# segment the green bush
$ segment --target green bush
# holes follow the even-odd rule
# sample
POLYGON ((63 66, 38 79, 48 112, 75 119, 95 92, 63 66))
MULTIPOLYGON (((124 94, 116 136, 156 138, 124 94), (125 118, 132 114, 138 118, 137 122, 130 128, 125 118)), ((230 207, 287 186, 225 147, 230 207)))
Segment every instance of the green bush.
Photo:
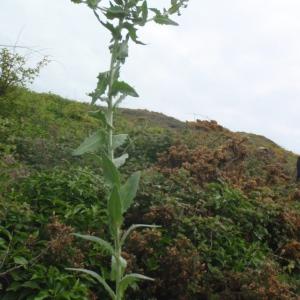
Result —
POLYGON ((32 83, 39 74, 41 69, 48 64, 49 60, 45 57, 34 67, 27 67, 27 61, 26 57, 15 52, 15 48, 13 52, 6 48, 2 48, 0 52, 0 96, 4 95, 10 90, 18 86, 25 87, 28 83, 32 83))
MULTIPOLYGON (((1 299, 6 300, 13 300, 17 299, 24 300, 90 300, 90 294, 88 288, 77 279, 70 275, 60 271, 56 268, 52 266, 48 267, 41 265, 36 265, 32 268, 22 273, 12 273, 13 283, 6 289, 5 294, 1 296, 1 299)), ((0 294, 1 295, 1 289, 0 294)))
POLYGON ((24 202, 30 205, 31 210, 36 211, 36 221, 42 224, 46 224, 51 216, 55 215, 64 219, 67 224, 83 229, 92 228, 100 221, 105 222, 106 218, 106 214, 103 210, 105 206, 105 195, 107 187, 105 185, 102 178, 98 176, 88 168, 76 167, 71 167, 68 169, 54 168, 52 170, 37 172, 26 178, 14 187, 14 191, 10 196, 20 202, 24 202))

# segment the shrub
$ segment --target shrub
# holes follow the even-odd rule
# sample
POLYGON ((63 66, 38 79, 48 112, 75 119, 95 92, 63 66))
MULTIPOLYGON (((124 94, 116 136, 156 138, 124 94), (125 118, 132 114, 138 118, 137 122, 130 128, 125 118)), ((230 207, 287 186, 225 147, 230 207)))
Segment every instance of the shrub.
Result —
POLYGON ((141 233, 133 233, 130 237, 126 249, 131 255, 129 257, 129 265, 132 270, 142 272, 145 270, 152 276, 157 278, 154 283, 143 283, 140 288, 134 293, 130 293, 130 299, 152 299, 163 300, 174 299, 178 300, 197 299, 202 291, 202 278, 204 271, 203 261, 198 252, 189 239, 183 235, 178 235, 173 238, 170 237, 167 232, 163 233, 156 230, 146 230, 141 233))
POLYGON ((69 274, 67 274, 52 266, 48 267, 39 264, 28 270, 20 274, 21 273, 12 273, 13 282, 6 290, 4 295, 1 296, 1 289, 0 292, 1 299, 6 300, 18 299, 23 300, 38 300, 49 299, 72 300, 89 300, 90 292, 87 287, 78 280, 69 274))
POLYGON ((98 221, 105 222, 106 218, 106 214, 103 210, 105 206, 105 197, 107 188, 103 182, 103 178, 98 176, 88 168, 74 167, 70 167, 69 169, 55 168, 51 170, 36 172, 19 183, 14 188, 14 192, 10 197, 20 202, 24 202, 28 203, 33 211, 36 212, 36 221, 43 224, 47 223, 50 216, 55 215, 64 219, 66 223, 82 229, 94 228, 98 221))
POLYGON ((34 67, 27 67, 26 64, 27 64, 26 57, 19 54, 15 52, 13 52, 6 48, 3 48, 0 52, 0 96, 4 95, 8 91, 14 87, 19 86, 25 87, 27 83, 32 83, 39 74, 41 69, 48 64, 49 60, 45 57, 34 67))

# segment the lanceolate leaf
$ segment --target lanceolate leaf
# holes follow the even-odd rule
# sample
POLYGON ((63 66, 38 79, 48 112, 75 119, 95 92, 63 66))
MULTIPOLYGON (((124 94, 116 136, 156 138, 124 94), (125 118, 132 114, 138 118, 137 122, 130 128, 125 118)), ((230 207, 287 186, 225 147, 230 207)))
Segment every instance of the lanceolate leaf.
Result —
MULTIPOLYGON (((116 257, 114 256, 112 256, 111 261, 111 280, 116 280, 117 262, 116 257)), ((121 274, 123 277, 123 274, 127 266, 127 262, 123 257, 119 257, 121 268, 121 274)))
POLYGON ((174 5, 169 8, 168 11, 169 14, 173 14, 178 13, 180 9, 182 4, 179 2, 178 3, 174 3, 174 5))
POLYGON ((108 22, 105 22, 107 23, 101 21, 101 24, 110 31, 114 38, 114 39, 119 40, 123 37, 122 36, 119 28, 118 27, 114 27, 114 25, 108 22))
POLYGON ((123 153, 123 155, 119 157, 114 159, 113 161, 115 166, 118 168, 119 168, 123 165, 124 165, 129 156, 128 155, 126 152, 124 155, 123 153))
POLYGON ((98 4, 101 0, 87 0, 87 3, 90 8, 95 9, 96 8, 98 4))
POLYGON ((113 97, 119 93, 126 95, 128 95, 134 97, 139 97, 139 96, 136 91, 135 91, 133 87, 132 87, 128 84, 123 81, 115 81, 113 84, 112 88, 112 92, 111 93, 113 97))
POLYGON ((114 186, 120 187, 120 177, 119 172, 117 168, 113 162, 104 154, 103 153, 102 160, 102 165, 104 176, 107 182, 111 187, 114 186))
POLYGON ((136 229, 141 228, 159 228, 162 226, 155 225, 139 224, 133 224, 135 225, 131 225, 124 233, 121 240, 121 244, 125 244, 124 243, 126 239, 130 234, 130 233, 136 229))
POLYGON ((126 97, 127 95, 122 94, 122 95, 119 96, 119 97, 115 102, 113 106, 114 111, 122 102, 126 97))
POLYGON ((103 72, 98 75, 98 81, 97 86, 95 90, 95 91, 89 94, 92 98, 92 104, 93 104, 98 100, 101 98, 101 97, 105 92, 108 86, 109 82, 109 72, 103 72))
POLYGON ((92 111, 88 112, 89 115, 101 121, 102 125, 106 127, 112 128, 107 121, 106 115, 104 111, 100 110, 96 110, 98 111, 92 111))
POLYGON ((106 15, 108 19, 120 18, 124 18, 127 14, 127 13, 122 7, 118 6, 112 6, 106 10, 106 15))
POLYGON ((142 25, 145 25, 146 21, 147 23, 148 14, 148 10, 147 1, 145 0, 142 5, 142 18, 143 20, 142 25))
POLYGON ((138 187, 141 174, 141 172, 139 171, 134 173, 129 177, 129 178, 125 184, 121 186, 120 193, 121 198, 123 205, 123 212, 126 212, 131 205, 136 195, 138 187))
POLYGON ((173 25, 177 26, 179 24, 169 18, 168 16, 164 15, 157 15, 154 17, 154 21, 159 24, 164 25, 173 25))
POLYGON ((111 259, 111 264, 110 279, 113 281, 115 281, 117 276, 117 265, 115 257, 112 256, 111 259))
POLYGON ((132 284, 136 282, 136 281, 143 280, 154 281, 154 279, 140 274, 133 273, 124 276, 120 283, 120 288, 122 296, 123 295, 128 287, 132 284))
POLYGON ((127 6, 130 7, 130 8, 136 6, 134 5, 138 5, 136 4, 141 0, 129 0, 127 6))
POLYGON ((145 45, 145 44, 138 40, 137 33, 137 29, 134 27, 135 26, 127 22, 125 22, 123 26, 125 28, 128 30, 128 33, 132 41, 138 44, 145 45))
POLYGON ((89 241, 94 242, 98 244, 106 251, 111 255, 115 254, 114 253, 114 250, 112 245, 108 242, 98 237, 93 236, 89 235, 76 234, 72 234, 75 236, 89 241))
POLYGON ((73 151, 73 155, 77 156, 86 153, 91 153, 100 152, 100 151, 105 144, 106 146, 106 142, 105 133, 101 130, 99 130, 87 138, 85 140, 77 149, 73 151))
POLYGON ((122 212, 122 205, 118 188, 115 186, 112 191, 110 196, 108 200, 108 211, 110 226, 113 233, 116 234, 116 229, 120 227, 123 221, 122 212))
POLYGON ((104 278, 103 278, 99 275, 96 272, 85 269, 79 268, 66 268, 66 270, 81 272, 87 274, 91 276, 95 279, 100 283, 102 284, 105 289, 109 294, 112 299, 116 299, 116 295, 115 294, 108 284, 106 282, 104 278))
POLYGON ((123 145, 128 137, 128 134, 121 134, 117 135, 114 135, 113 138, 113 148, 114 150, 123 145))
POLYGON ((28 264, 28 260, 26 258, 18 256, 17 256, 13 258, 15 259, 14 260, 15 264, 19 265, 23 265, 24 266, 28 264))
POLYGON ((157 15, 162 15, 162 14, 159 9, 154 8, 150 8, 148 9, 152 11, 157 15))

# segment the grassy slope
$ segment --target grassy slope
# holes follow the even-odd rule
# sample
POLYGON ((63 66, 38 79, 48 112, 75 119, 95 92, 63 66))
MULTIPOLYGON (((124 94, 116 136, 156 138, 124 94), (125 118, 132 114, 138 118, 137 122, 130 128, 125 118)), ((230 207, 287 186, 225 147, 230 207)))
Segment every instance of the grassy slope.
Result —
MULTIPOLYGON (((193 241, 194 234, 189 226, 195 231, 196 226, 204 226, 198 219, 198 214, 205 216, 207 220, 216 221, 223 217, 231 220, 225 230, 228 239, 233 239, 230 222, 239 223, 234 214, 227 211, 225 202, 216 206, 203 208, 198 211, 195 207, 203 205, 201 199, 210 197, 211 193, 218 193, 214 188, 206 190, 205 183, 222 180, 242 191, 251 198, 253 190, 261 195, 257 198, 262 200, 262 207, 270 204, 270 210, 278 204, 294 210, 295 203, 291 200, 298 187, 294 184, 296 155, 283 149, 265 137, 246 133, 234 133, 213 122, 198 122, 185 123, 158 113, 141 110, 122 109, 117 120, 117 131, 128 132, 132 138, 126 147, 131 157, 124 172, 130 172, 137 169, 148 169, 145 181, 142 185, 139 206, 129 214, 128 222, 159 222, 153 216, 159 215, 168 232, 169 239, 174 239, 174 249, 186 249, 187 258, 194 255, 194 246, 201 253, 206 253, 205 247, 198 241, 193 241), (151 173, 153 166, 166 176, 161 183, 160 175, 151 173), (174 230, 180 232, 189 239, 188 243, 180 237, 174 237, 174 230), (189 212, 182 212, 181 204, 190 207, 189 212), (206 172, 212 175, 210 179, 199 176, 206 172), (179 221, 173 221, 172 217, 185 222, 176 229, 179 221), (161 208, 157 199, 166 199, 161 208), (137 215, 143 212, 145 218, 137 215), (251 188, 246 188, 251 181, 251 188), (186 170, 190 175, 184 175, 186 170), (195 244, 190 246, 190 240, 195 244), (253 177, 256 181, 253 186, 253 177)), ((16 199, 13 191, 18 189, 18 183, 33 177, 32 184, 50 170, 56 177, 65 170, 88 165, 89 172, 98 171, 99 166, 92 157, 72 158, 71 151, 78 146, 87 135, 95 130, 98 125, 96 120, 88 116, 87 112, 93 108, 89 105, 63 99, 56 95, 19 90, 13 94, 0 99, 0 200, 16 199)), ((218 277, 212 269, 219 264, 205 259, 204 263, 206 270, 201 272, 208 272, 203 283, 203 290, 197 290, 195 299, 203 299, 199 295, 235 289, 229 286, 224 289, 224 283, 217 285, 218 277)), ((164 274, 157 275, 155 267, 136 254, 138 264, 143 265, 155 277, 160 276, 168 286, 177 285, 164 274)), ((185 269, 173 270, 170 266, 183 263, 174 256, 175 263, 168 264, 164 261, 158 264, 173 273, 185 269)), ((228 262, 228 267, 220 268, 224 277, 239 276, 226 273, 232 262, 228 262)), ((211 230, 217 225, 205 223, 204 232, 211 230)), ((244 208, 241 203, 241 214, 252 205, 250 199, 244 208)), ((161 295, 159 300, 166 299, 158 284, 156 292, 161 295)), ((186 291, 182 291, 183 299, 190 299, 186 291)), ((295 279, 299 274, 299 267, 295 267, 295 279)), ((79 229, 76 220, 69 223, 79 229)), ((289 235, 289 239, 297 239, 296 235, 289 235)), ((235 251, 228 246, 224 251, 235 251)), ((279 248, 274 247, 274 253, 278 254, 279 248)), ((233 243, 233 248, 243 247, 233 243)), ((226 299, 225 294, 220 294, 221 299, 226 299)), ((22 191, 30 203, 30 193, 26 196, 22 191)), ((235 199, 234 195, 229 192, 231 199, 235 199)), ((269 252, 262 247, 262 253, 269 252)), ((185 281, 180 277, 177 282, 185 281)), ((278 219, 277 224, 283 227, 278 219)), ((153 296, 149 288, 149 295, 153 296)), ((233 205, 232 212, 236 210, 233 205)), ((221 238, 220 243, 225 243, 221 238)))
MULTIPOLYGON (((57 139, 65 143, 69 150, 78 145, 85 136, 97 128, 97 124, 96 120, 88 116, 87 112, 93 109, 90 105, 73 101, 66 100, 56 95, 23 91, 20 91, 16 94, 10 96, 6 103, 1 103, 1 116, 15 121, 15 128, 12 128, 15 134, 20 137, 39 139, 57 139)), ((286 167, 291 175, 295 173, 295 167, 296 155, 291 152, 286 151, 265 137, 253 134, 245 133, 233 133, 223 128, 218 129, 204 128, 193 129, 188 124, 162 114, 145 110, 137 110, 123 109, 118 113, 121 117, 118 123, 120 129, 128 127, 132 128, 137 126, 146 130, 152 127, 162 131, 170 130, 173 134, 177 134, 178 138, 183 139, 188 129, 188 139, 195 139, 195 145, 203 144, 214 149, 233 135, 238 138, 246 136, 248 140, 246 144, 251 156, 261 147, 264 147, 274 152, 276 159, 286 160, 286 167)), ((194 141, 187 141, 191 143, 194 141)))

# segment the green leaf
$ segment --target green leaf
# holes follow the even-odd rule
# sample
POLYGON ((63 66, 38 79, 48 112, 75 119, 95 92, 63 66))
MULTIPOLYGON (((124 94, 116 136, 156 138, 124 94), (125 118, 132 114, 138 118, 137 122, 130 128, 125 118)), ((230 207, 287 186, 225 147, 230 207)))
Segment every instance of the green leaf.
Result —
POLYGON ((133 42, 137 43, 138 44, 145 45, 145 44, 139 41, 137 35, 137 30, 134 26, 134 25, 127 22, 126 21, 123 25, 123 27, 127 29, 128 31, 129 36, 133 42))
POLYGON ((101 122, 104 127, 109 127, 107 128, 115 129, 108 123, 106 114, 105 112, 101 110, 96 110, 98 111, 92 111, 88 112, 89 115, 101 121, 101 122))
POLYGON ((101 0, 88 0, 86 1, 88 6, 93 9, 97 8, 98 4, 100 1, 101 0))
POLYGON ((129 0, 127 4, 127 7, 131 8, 132 7, 136 6, 137 4, 140 0, 129 0))
POLYGON ((81 154, 87 153, 91 153, 100 152, 100 151, 106 144, 106 138, 105 133, 101 130, 99 130, 87 138, 85 140, 76 150, 74 150, 72 154, 76 156, 83 155, 81 154))
POLYGON ((143 19, 142 25, 145 25, 147 21, 148 17, 148 8, 147 1, 145 0, 142 5, 141 10, 142 8, 142 21, 143 19))
POLYGON ((122 212, 122 205, 118 188, 115 185, 108 200, 108 212, 110 224, 112 231, 115 235, 116 229, 120 227, 123 221, 122 212))
POLYGON ((115 166, 118 168, 124 165, 129 156, 126 152, 124 155, 123 153, 123 155, 119 157, 114 159, 113 161, 115 166))
POLYGON ((92 104, 93 104, 98 100, 101 98, 101 97, 105 92, 108 86, 109 82, 109 72, 102 72, 101 74, 100 72, 97 78, 98 78, 97 86, 94 92, 93 92, 88 95, 92 97, 92 104))
POLYGON ((154 8, 150 8, 151 12, 152 11, 157 15, 162 15, 159 9, 154 8))
POLYGON ((174 14, 178 12, 180 8, 180 4, 175 4, 177 5, 174 5, 168 9, 168 14, 174 14))
POLYGON ((133 273, 124 276, 120 283, 120 291, 122 295, 123 296, 128 287, 132 284, 140 280, 143 280, 154 281, 154 279, 140 274, 133 273))
POLYGON ((101 121, 102 125, 106 127, 106 126, 110 127, 107 121, 106 113, 105 112, 101 110, 96 110, 98 111, 91 111, 87 113, 90 115, 90 116, 95 118, 101 121))
POLYGON ((111 93, 113 97, 119 93, 126 95, 127 95, 134 97, 139 97, 139 96, 136 91, 135 91, 133 87, 132 87, 128 84, 123 81, 115 81, 113 84, 111 93))
POLYGON ((113 138, 113 148, 114 150, 123 145, 128 137, 128 134, 121 134, 117 135, 114 135, 113 138))
POLYGON ((133 224, 135 225, 131 225, 124 233, 121 240, 121 244, 125 244, 124 243, 126 239, 130 234, 130 233, 136 229, 141 228, 159 228, 162 226, 155 225, 139 224, 133 224))
POLYGON ((114 250, 112 245, 108 242, 98 237, 93 236, 89 235, 85 235, 74 233, 76 234, 72 234, 75 236, 89 241, 94 242, 98 244, 106 251, 111 255, 115 254, 114 253, 114 250))
POLYGON ((8 247, 8 244, 6 240, 0 237, 0 248, 5 249, 9 248, 8 247))
MULTIPOLYGON (((116 280, 117 268, 117 262, 116 257, 112 256, 111 261, 111 280, 116 280)), ((121 267, 121 274, 122 276, 127 266, 127 262, 124 258, 120 256, 119 258, 121 267)))
POLYGON ((41 288, 37 282, 33 281, 27 281, 25 282, 20 286, 33 289, 41 289, 41 288))
POLYGON ((106 16, 108 19, 121 18, 125 18, 123 17, 127 16, 127 12, 120 6, 112 6, 106 10, 106 16))
POLYGON ((122 102, 126 97, 128 95, 123 95, 119 96, 119 97, 115 102, 113 105, 113 109, 115 110, 122 102))
POLYGON ((176 26, 179 24, 169 18, 168 16, 164 15, 157 15, 154 17, 154 21, 159 24, 164 25, 172 25, 176 26))
POLYGON ((18 256, 14 257, 14 263, 18 265, 22 265, 24 266, 28 264, 28 260, 26 258, 18 256))
POLYGON ((102 157, 102 165, 104 176, 104 177, 109 185, 112 187, 112 186, 116 186, 119 188, 121 184, 120 181, 120 175, 118 170, 116 166, 107 156, 108 155, 103 154, 102 157))
POLYGON ((91 276, 95 279, 100 283, 102 284, 105 289, 109 294, 112 299, 115 299, 116 297, 115 293, 113 291, 110 287, 106 282, 104 278, 103 278, 99 275, 96 272, 85 269, 79 268, 66 268, 66 270, 74 271, 79 272, 81 272, 87 274, 91 276))
POLYGON ((1 234, 6 236, 9 240, 12 240, 12 235, 11 234, 5 227, 1 226, 0 227, 0 232, 1 234))
POLYGON ((171 6, 168 10, 168 14, 171 15, 177 13, 179 16, 180 14, 180 9, 182 8, 186 8, 187 6, 187 4, 188 0, 172 0, 171 2, 171 6))
POLYGON ((114 27, 114 25, 108 22, 105 23, 101 21, 101 24, 110 31, 113 36, 115 40, 120 40, 122 37, 119 27, 114 27))
POLYGON ((131 205, 136 195, 138 187, 141 174, 141 172, 139 171, 134 173, 129 177, 129 178, 124 185, 121 186, 120 192, 121 200, 123 204, 123 212, 126 212, 131 205))
POLYGON ((117 59, 119 59, 123 64, 125 61, 125 60, 128 56, 128 39, 126 39, 126 40, 122 42, 118 45, 117 54, 117 59))
POLYGON ((112 281, 116 281, 117 275, 117 266, 116 259, 113 255, 111 258, 111 265, 110 278, 112 281))

